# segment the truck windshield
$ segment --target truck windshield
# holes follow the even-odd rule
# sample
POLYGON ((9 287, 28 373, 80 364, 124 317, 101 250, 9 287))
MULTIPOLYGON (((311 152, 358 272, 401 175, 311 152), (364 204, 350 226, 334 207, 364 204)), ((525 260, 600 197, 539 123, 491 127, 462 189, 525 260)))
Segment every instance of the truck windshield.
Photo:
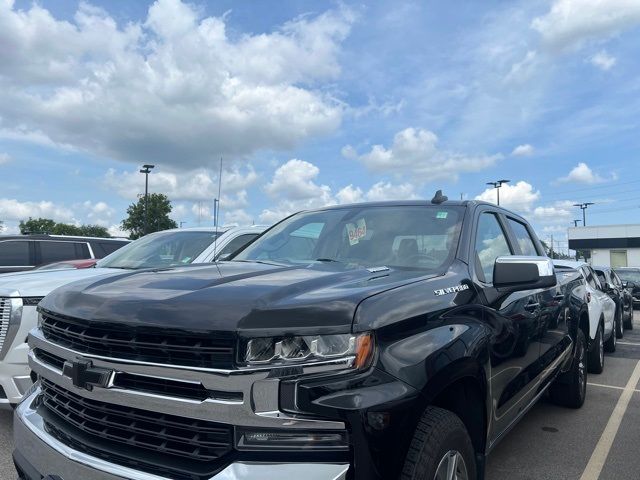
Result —
POLYGON ((630 281, 636 283, 640 283, 640 270, 635 270, 619 269, 614 272, 624 281, 630 281))
POLYGON ((290 264, 332 263, 358 267, 390 266, 404 268, 438 270, 449 264, 454 258, 458 242, 464 207, 456 206, 381 206, 349 207, 299 213, 278 224, 234 257, 233 261, 263 261, 290 264))
POLYGON ((163 268, 189 264, 213 242, 222 232, 218 233, 207 231, 172 231, 154 233, 146 236, 125 246, 98 262, 97 267, 131 269, 156 268, 163 268))

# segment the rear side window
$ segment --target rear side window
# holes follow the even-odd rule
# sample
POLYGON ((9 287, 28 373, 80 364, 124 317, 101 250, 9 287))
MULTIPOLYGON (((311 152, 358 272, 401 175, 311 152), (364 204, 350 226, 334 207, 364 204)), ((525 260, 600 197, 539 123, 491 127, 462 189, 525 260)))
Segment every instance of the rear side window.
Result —
POLYGON ((114 242, 91 242, 92 249, 96 258, 103 258, 108 255, 114 252, 126 244, 127 243, 121 242, 114 242))
POLYGON ((595 277, 593 274, 592 270, 586 267, 584 267, 581 269, 587 281, 592 288, 597 289, 599 288, 595 277))
POLYGON ((493 279, 493 272, 495 261, 498 257, 512 255, 503 230, 495 214, 489 213, 483 213, 480 217, 476 235, 475 249, 476 253, 476 259, 479 265, 485 281, 490 283, 493 279))
POLYGON ((537 256, 538 254, 535 245, 527 228, 524 224, 520 222, 510 218, 508 218, 508 223, 512 231, 516 238, 518 244, 520 248, 522 255, 529 256, 537 256))
POLYGON ((6 241, 0 242, 0 266, 31 266, 31 263, 29 249, 29 241, 21 241, 17 240, 15 241, 6 241))
POLYGON ((40 263, 45 264, 66 260, 81 259, 86 259, 91 258, 87 244, 76 242, 43 241, 38 243, 40 248, 40 263))
POLYGON ((237 237, 233 239, 223 248, 216 254, 216 259, 222 255, 231 254, 243 247, 252 240, 256 238, 259 234, 244 234, 237 237))

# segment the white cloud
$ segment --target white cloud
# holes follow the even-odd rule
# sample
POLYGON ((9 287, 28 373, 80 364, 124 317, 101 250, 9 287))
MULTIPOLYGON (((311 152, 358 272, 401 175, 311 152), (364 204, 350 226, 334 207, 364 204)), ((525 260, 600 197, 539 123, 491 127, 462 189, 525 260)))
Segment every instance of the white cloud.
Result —
POLYGON ((604 71, 610 70, 617 62, 616 58, 607 53, 604 49, 591 57, 589 60, 591 64, 604 71))
POLYGON ((372 186, 366 195, 366 201, 373 201, 400 200, 419 198, 413 185, 408 183, 397 185, 386 182, 378 182, 372 186))
POLYGON ((112 218, 115 212, 107 203, 101 201, 94 203, 90 201, 85 201, 82 205, 83 209, 86 213, 86 217, 89 223, 99 225, 105 227, 109 227, 112 223, 112 218))
POLYGON ((533 211, 533 217, 539 222, 544 223, 557 224, 560 220, 568 225, 570 221, 575 213, 575 207, 572 205, 576 202, 570 201, 556 201, 549 205, 536 207, 533 211))
POLYGON ((561 50, 580 45, 588 40, 611 36, 640 23, 640 3, 636 0, 556 0, 548 13, 533 20, 531 26, 540 33, 545 43, 553 48, 561 50))
POLYGON ((11 158, 9 154, 5 153, 0 153, 0 165, 7 163, 11 160, 11 158))
POLYGON ((618 176, 614 173, 612 173, 610 178, 605 178, 594 172, 585 162, 580 162, 577 166, 572 169, 567 176, 558 179, 558 182, 563 183, 573 182, 574 183, 591 184, 602 183, 611 180, 616 180, 618 176))
MULTIPOLYGON (((160 171, 156 170, 149 175, 149 192, 160 192, 167 195, 171 201, 211 201, 218 196, 218 176, 205 169, 200 169, 175 173, 171 171, 160 171)), ((242 167, 233 166, 227 170, 223 170, 222 177, 222 197, 221 208, 229 208, 242 207, 248 204, 246 189, 257 181, 258 176, 251 166, 242 167)), ((126 199, 135 200, 140 194, 144 193, 144 176, 137 171, 139 170, 119 172, 113 169, 109 169, 104 178, 105 185, 126 199)))
POLYGON ((354 187, 351 183, 336 193, 336 198, 340 204, 347 204, 363 202, 365 197, 363 192, 360 187, 354 187))
POLYGON ((532 145, 528 144, 523 144, 516 147, 515 147, 511 153, 512 156, 516 156, 521 157, 534 155, 535 149, 532 145))
MULTIPOLYGON (((503 184, 500 190, 500 205, 523 213, 527 213, 531 211, 534 203, 540 199, 540 192, 535 190, 532 185, 524 181, 520 181, 514 184, 503 184)), ((474 199, 494 203, 497 201, 497 194, 495 188, 488 188, 474 199)))
POLYGON ((61 222, 68 222, 73 221, 74 217, 73 211, 63 206, 50 201, 42 201, 38 202, 30 201, 22 202, 15 199, 0 198, 0 219, 5 220, 26 220, 30 217, 37 218, 49 218, 61 222))
POLYGON ((128 238, 130 233, 121 229, 121 225, 119 224, 112 224, 108 229, 108 233, 113 237, 121 237, 128 238))
POLYGON ((326 134, 339 126, 345 107, 322 88, 324 82, 331 82, 340 74, 339 55, 342 42, 348 35, 356 16, 345 6, 313 16, 303 16, 287 22, 275 31, 256 34, 228 35, 225 17, 202 17, 198 8, 178 0, 158 0, 150 7, 145 21, 121 25, 105 11, 82 2, 72 21, 59 20, 37 3, 22 11, 10 1, 0 2, 0 42, 5 48, 0 49, 0 131, 5 135, 68 146, 98 155, 136 163, 147 161, 191 170, 201 165, 214 164, 217 157, 242 157, 262 149, 289 149, 306 139, 326 134))
POLYGON ((330 187, 323 185, 318 185, 314 182, 320 171, 318 167, 309 162, 297 159, 292 159, 276 169, 272 181, 265 186, 265 190, 271 197, 276 198, 280 196, 284 196, 291 200, 308 200, 313 199, 325 204, 330 197, 330 187))
POLYGON ((243 209, 234 209, 226 212, 222 212, 224 220, 225 225, 235 224, 243 226, 247 225, 251 225, 254 219, 250 214, 243 209))
POLYGON ((392 173, 399 177, 405 176, 415 180, 434 180, 443 179, 456 180, 460 173, 479 171, 495 164, 502 157, 499 155, 472 157, 457 153, 439 150, 437 146, 438 138, 433 132, 423 129, 407 128, 395 134, 391 147, 387 148, 382 145, 374 145, 368 153, 358 155, 353 147, 349 146, 344 147, 342 151, 347 158, 356 158, 371 171, 381 173, 392 173))

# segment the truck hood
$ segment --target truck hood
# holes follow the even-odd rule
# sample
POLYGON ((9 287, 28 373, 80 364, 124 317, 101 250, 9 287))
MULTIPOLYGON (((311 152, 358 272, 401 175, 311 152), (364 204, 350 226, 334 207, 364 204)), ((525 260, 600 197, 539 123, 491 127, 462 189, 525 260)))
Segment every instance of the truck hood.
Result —
POLYGON ((86 269, 70 269, 35 271, 30 271, 0 275, 0 296, 23 297, 43 297, 49 294, 53 290, 68 283, 83 279, 104 275, 122 273, 124 270, 107 268, 90 268, 86 269))
POLYGON ((428 278, 424 271, 391 269, 377 272, 366 269, 350 269, 338 264, 319 264, 300 266, 285 266, 260 263, 222 262, 216 266, 191 266, 161 271, 139 271, 85 280, 60 288, 44 299, 41 305, 44 309, 81 319, 104 322, 118 322, 133 326, 177 327, 197 331, 232 331, 256 335, 346 332, 350 329, 358 303, 366 298, 405 284, 428 278))

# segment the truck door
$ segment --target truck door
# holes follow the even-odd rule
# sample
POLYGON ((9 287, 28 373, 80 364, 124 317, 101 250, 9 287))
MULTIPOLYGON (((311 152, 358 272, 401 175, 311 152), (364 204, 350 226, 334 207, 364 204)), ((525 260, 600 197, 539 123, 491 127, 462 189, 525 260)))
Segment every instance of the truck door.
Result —
POLYGON ((519 253, 520 249, 514 243, 512 237, 507 234, 506 218, 496 212, 487 209, 479 214, 475 231, 474 276, 480 289, 485 295, 485 318, 492 332, 490 357, 491 371, 490 375, 493 416, 490 427, 490 442, 495 441, 500 432, 504 432, 537 394, 536 384, 540 371, 539 355, 540 351, 540 299, 537 291, 518 292, 504 296, 493 287, 493 268, 497 257, 519 253))
MULTIPOLYGON (((572 342, 570 334, 568 303, 564 301, 566 286, 562 284, 564 277, 560 277, 557 285, 549 289, 541 290, 538 294, 540 307, 536 338, 540 346, 540 356, 541 368, 546 369, 556 362, 554 361, 562 356, 571 348, 572 342)), ((515 218, 507 217, 507 223, 513 236, 514 242, 519 250, 519 254, 529 256, 546 255, 538 250, 532 234, 527 226, 515 218)), ((553 372, 549 371, 544 374, 545 377, 553 372)))

